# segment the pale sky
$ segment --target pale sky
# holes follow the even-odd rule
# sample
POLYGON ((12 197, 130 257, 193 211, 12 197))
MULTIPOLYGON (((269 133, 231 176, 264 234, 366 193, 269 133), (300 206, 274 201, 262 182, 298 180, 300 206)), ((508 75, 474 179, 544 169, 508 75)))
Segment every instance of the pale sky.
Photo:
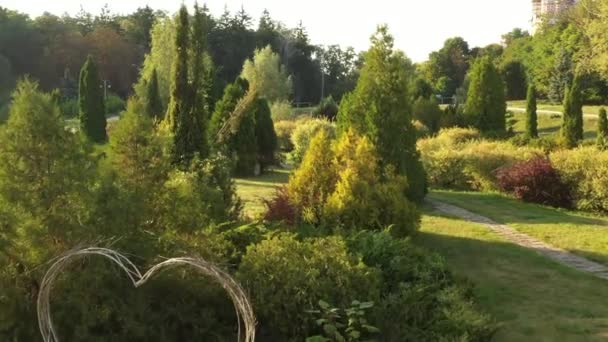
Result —
MULTIPOLYGON (((301 19, 313 43, 326 45, 337 44, 344 46, 352 46, 357 50, 365 50, 369 44, 369 37, 380 23, 387 23, 396 40, 396 47, 402 50, 416 62, 426 60, 430 52, 439 49, 445 39, 456 36, 462 36, 472 47, 501 42, 499 37, 517 26, 529 30, 531 16, 531 0, 374 0, 370 1, 352 0, 302 0, 298 1, 284 0, 207 0, 207 5, 215 16, 221 14, 226 5, 232 13, 242 6, 255 20, 255 25, 264 8, 268 9, 272 17, 293 28, 301 19)), ((147 4, 152 8, 166 10, 173 14, 182 2, 178 0, 53 0, 49 1, 31 0, 0 0, 0 6, 37 16, 46 11, 59 15, 65 12, 72 14, 78 13, 81 3, 84 9, 96 14, 106 2, 113 12, 124 14, 132 11, 147 4)), ((190 6, 195 0, 182 1, 190 6)), ((206 1, 198 0, 201 4, 206 1)))

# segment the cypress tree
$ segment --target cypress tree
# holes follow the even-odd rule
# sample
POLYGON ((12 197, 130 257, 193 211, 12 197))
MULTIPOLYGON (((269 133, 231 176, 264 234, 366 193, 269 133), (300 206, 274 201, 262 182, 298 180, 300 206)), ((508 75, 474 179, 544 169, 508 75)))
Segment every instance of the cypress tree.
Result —
POLYGON ((105 110, 103 92, 97 68, 90 54, 80 72, 79 85, 79 98, 78 102, 79 108, 79 117, 82 132, 90 139, 94 142, 98 143, 102 143, 107 140, 105 110))
POLYGON ((258 150, 258 158, 262 171, 267 166, 274 162, 274 154, 277 149, 277 138, 273 121, 271 115, 271 111, 267 100, 259 97, 256 101, 255 109, 256 129, 255 131, 257 140, 258 150))
POLYGON ((504 83, 498 71, 489 57, 483 57, 473 65, 470 76, 470 83, 465 108, 465 112, 475 126, 483 133, 504 133, 506 126, 506 100, 504 83))
POLYGON ((237 104, 247 91, 248 87, 248 83, 244 79, 238 78, 234 83, 230 84, 225 88, 223 98, 216 104, 215 109, 212 115, 207 132, 209 146, 216 150, 224 148, 226 146, 218 145, 218 134, 220 130, 229 119, 237 104))
POLYGON ((575 147, 577 144, 576 131, 576 127, 575 120, 572 114, 572 99, 570 94, 571 92, 569 88, 566 88, 564 96, 563 113, 563 120, 561 130, 561 137, 565 146, 569 148, 575 147))
POLYGON ((146 85, 146 92, 145 113, 150 117, 154 119, 162 119, 164 115, 162 101, 160 97, 158 78, 156 69, 153 69, 152 74, 150 80, 146 85))
POLYGON ((408 198, 420 202, 426 194, 426 175, 420 159, 420 155, 416 147, 417 133, 412 123, 411 108, 407 94, 409 86, 409 78, 404 67, 408 62, 403 54, 394 49, 394 38, 389 34, 387 26, 380 26, 375 35, 371 39, 372 45, 366 54, 364 63, 355 90, 343 98, 338 114, 338 127, 341 133, 347 132, 351 128, 360 134, 365 135, 377 146, 382 169, 386 166, 392 166, 400 174, 406 175, 409 183, 408 198))
POLYGON ((194 9, 195 9, 192 31, 192 55, 193 59, 192 64, 192 89, 193 99, 192 114, 194 125, 192 128, 193 144, 192 148, 197 152, 201 158, 205 158, 208 154, 208 147, 206 134, 209 120, 208 115, 206 87, 205 85, 207 76, 205 68, 206 35, 207 33, 207 17, 201 8, 195 3, 194 9))
POLYGON ((583 140, 584 129, 583 126, 583 115, 582 84, 582 80, 580 76, 575 76, 570 93, 571 99, 570 103, 571 105, 572 116, 574 120, 575 134, 577 141, 583 140))
POLYGON ((530 138, 538 138, 537 119, 537 108, 536 93, 535 86, 531 83, 528 87, 527 93, 526 130, 526 136, 530 138))
POLYGON ((606 149, 608 146, 608 122, 607 113, 605 108, 601 108, 599 111, 598 127, 597 134, 597 144, 598 148, 602 149, 606 149))
POLYGON ((185 5, 182 5, 178 14, 174 49, 176 50, 176 56, 173 67, 172 74, 172 86, 168 114, 166 119, 173 135, 173 144, 172 148, 173 162, 178 163, 188 164, 194 156, 195 150, 194 138, 193 134, 194 124, 192 116, 193 103, 194 101, 191 87, 189 83, 189 71, 188 67, 189 57, 189 16, 185 5))

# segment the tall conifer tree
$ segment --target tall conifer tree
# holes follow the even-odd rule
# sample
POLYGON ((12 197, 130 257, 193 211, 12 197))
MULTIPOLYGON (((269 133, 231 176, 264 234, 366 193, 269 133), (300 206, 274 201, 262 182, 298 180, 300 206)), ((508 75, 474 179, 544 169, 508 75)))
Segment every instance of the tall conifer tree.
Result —
POLYGON ((158 78, 156 69, 153 69, 152 74, 150 80, 146 85, 146 92, 145 111, 148 116, 154 119, 161 119, 164 117, 162 101, 160 97, 159 88, 158 78))
POLYGON ((105 111, 104 96, 101 82, 99 77, 97 68, 91 56, 88 57, 80 72, 79 85, 79 98, 78 102, 79 108, 79 117, 82 132, 92 141, 97 143, 101 143, 107 140, 105 111))
POLYGON ((530 138, 538 138, 537 106, 536 95, 536 90, 534 85, 531 82, 528 87, 527 94, 526 129, 526 135, 530 138))

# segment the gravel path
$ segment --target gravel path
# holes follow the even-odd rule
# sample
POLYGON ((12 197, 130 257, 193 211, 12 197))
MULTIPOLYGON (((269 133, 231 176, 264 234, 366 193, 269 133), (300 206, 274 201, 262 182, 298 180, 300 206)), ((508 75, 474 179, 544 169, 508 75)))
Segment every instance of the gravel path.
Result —
POLYGON ((584 272, 590 273, 598 277, 608 280, 608 267, 585 258, 573 254, 569 252, 549 245, 528 235, 524 234, 509 226, 498 223, 486 217, 471 212, 462 208, 434 200, 428 200, 438 211, 476 223, 483 225, 511 242, 524 247, 530 248, 547 257, 557 262, 584 272))

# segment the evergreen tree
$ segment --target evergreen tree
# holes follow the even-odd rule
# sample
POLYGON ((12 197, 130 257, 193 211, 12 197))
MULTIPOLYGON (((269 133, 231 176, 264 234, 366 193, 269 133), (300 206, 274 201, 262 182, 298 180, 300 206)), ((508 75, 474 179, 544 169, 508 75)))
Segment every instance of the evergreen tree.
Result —
POLYGON ((572 110, 572 96, 570 95, 571 91, 568 87, 566 89, 564 97, 563 112, 563 120, 561 130, 561 138, 565 146, 569 148, 576 147, 578 139, 576 137, 576 125, 572 110))
POLYGON ((258 143, 256 135, 256 124, 255 111, 247 111, 241 119, 237 130, 232 137, 230 141, 230 146, 236 158, 236 174, 242 176, 249 176, 253 175, 258 161, 258 143))
POLYGON ((256 129, 256 134, 258 149, 258 158, 262 171, 267 166, 274 162, 274 155, 277 148, 277 136, 274 128, 274 124, 271 115, 271 111, 267 100, 262 98, 257 98, 255 109, 256 129))
POLYGON ((97 68, 91 56, 88 57, 80 72, 79 95, 79 114, 81 129, 84 134, 92 141, 97 143, 101 143, 107 141, 105 110, 103 90, 101 88, 101 84, 97 68))
POLYGON ((172 88, 168 114, 166 119, 173 136, 173 144, 172 148, 173 162, 178 163, 188 164, 194 156, 197 151, 196 147, 194 130, 196 130, 194 119, 192 113, 193 109, 194 95, 191 87, 189 83, 189 70, 188 66, 189 58, 189 45, 190 40, 189 17, 186 7, 182 4, 177 20, 177 26, 174 49, 176 50, 176 57, 174 61, 172 79, 172 88))
POLYGON ((527 98, 526 125, 526 136, 530 138, 538 138, 537 119, 537 111, 536 90, 534 85, 532 84, 528 85, 527 98))
POLYGON ((201 158, 205 158, 208 154, 208 149, 206 133, 209 119, 208 117, 207 94, 206 95, 207 88, 205 84, 207 80, 207 72, 205 69, 205 55, 207 43, 206 38, 208 31, 207 17, 203 10, 195 3, 195 9, 192 38, 193 59, 192 78, 192 93, 194 96, 194 101, 191 114, 193 118, 194 125, 192 128, 193 149, 198 153, 201 158))
POLYGON ((597 144, 598 148, 603 149, 608 148, 608 122, 607 113, 605 108, 601 108, 598 115, 599 119, 598 118, 597 139, 597 144))
POLYGON ((377 148, 381 162, 380 170, 389 165, 394 166, 398 173, 407 176, 410 187, 408 191, 408 198, 418 201, 422 200, 426 192, 426 176, 416 146, 416 132, 413 126, 410 111, 411 107, 407 96, 409 79, 405 67, 408 62, 404 55, 394 49, 394 41, 386 26, 380 26, 371 39, 372 45, 365 56, 365 61, 355 90, 344 97, 341 103, 338 115, 338 127, 342 133, 351 128, 363 135, 367 136, 377 148))
POLYGON ((222 145, 218 146, 218 134, 220 130, 228 120, 235 109, 238 102, 245 94, 248 88, 248 82, 239 78, 234 83, 230 84, 225 88, 223 97, 216 105, 210 121, 207 134, 209 145, 213 149, 217 150, 226 147, 222 145))
POLYGON ((160 96, 158 78, 156 69, 153 69, 151 78, 149 82, 147 82, 146 87, 145 112, 148 116, 154 119, 162 119, 164 116, 162 101, 160 96))
POLYGON ((504 83, 498 71, 489 57, 482 57, 473 66, 470 75, 470 83, 465 106, 465 112, 475 126, 483 133, 504 133, 506 126, 506 104, 504 83))
POLYGON ((548 94, 550 100, 554 103, 565 101, 564 95, 567 89, 571 84, 573 80, 572 61, 570 54, 565 48, 562 48, 559 54, 556 58, 554 66, 550 76, 548 94))
POLYGON ((578 141, 583 140, 584 129, 583 126, 583 103, 582 84, 582 80, 581 76, 576 76, 573 81, 572 86, 570 93, 571 100, 570 105, 571 115, 574 120, 575 137, 578 141))

